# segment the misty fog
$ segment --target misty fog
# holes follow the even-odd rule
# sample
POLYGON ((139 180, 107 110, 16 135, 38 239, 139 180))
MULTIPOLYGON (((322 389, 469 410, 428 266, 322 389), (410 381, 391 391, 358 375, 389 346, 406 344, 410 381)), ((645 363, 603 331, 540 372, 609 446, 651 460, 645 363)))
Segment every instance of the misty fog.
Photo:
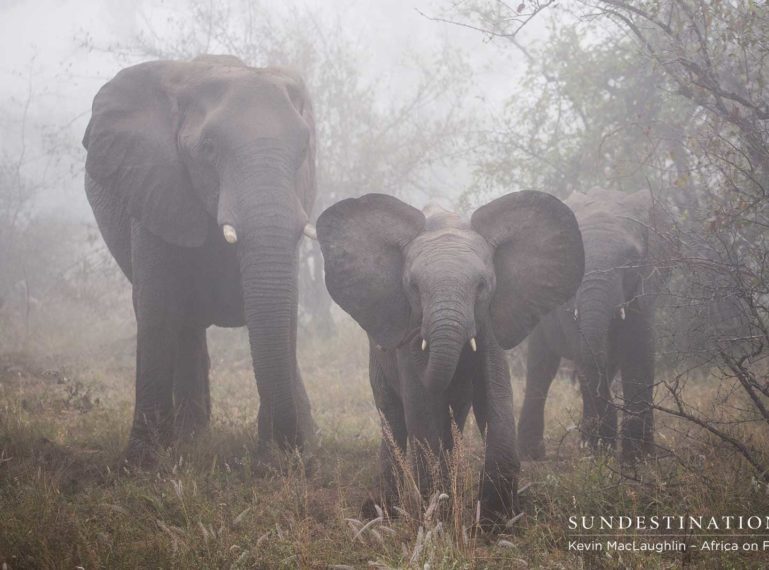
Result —
MULTIPOLYGON (((682 517, 759 517, 769 509, 769 8, 753 1, 655 0, 253 0, 0 0, 0 565, 5 568, 114 567, 258 568, 765 567, 769 524, 708 536, 682 517), (195 62, 275 93, 282 110, 259 115, 268 95, 240 92, 234 78, 215 102, 200 82, 179 82, 199 113, 191 131, 167 137, 196 199, 181 203, 168 172, 158 167, 113 211, 104 205, 159 152, 151 136, 125 148, 152 151, 111 162, 111 115, 123 112, 116 74, 154 60, 189 62, 204 54, 236 57, 195 62), (630 517, 632 528, 575 529, 572 522, 604 517, 630 517), (200 108, 241 127, 215 143, 200 108), (681 515, 682 528, 654 534, 639 519, 681 515), (264 192, 293 189, 258 203, 256 188, 264 192), (170 187, 167 203, 151 192, 170 187), (233 110, 231 101, 246 101, 253 107, 233 110), (635 547, 610 546, 615 537, 635 547)), ((158 118, 142 107, 132 118, 146 130, 158 118)))

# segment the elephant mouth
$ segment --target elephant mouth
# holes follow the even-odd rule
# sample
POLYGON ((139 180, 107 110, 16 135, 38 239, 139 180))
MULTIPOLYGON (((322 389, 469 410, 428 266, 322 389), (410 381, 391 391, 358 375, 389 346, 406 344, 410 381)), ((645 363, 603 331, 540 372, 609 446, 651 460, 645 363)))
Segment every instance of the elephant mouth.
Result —
MULTIPOLYGON (((232 224, 225 223, 221 227, 225 241, 230 244, 236 244, 238 241, 238 236, 235 228, 232 224)), ((309 222, 307 222, 303 227, 302 231, 303 235, 312 240, 317 240, 317 232, 314 225, 309 222)))
MULTIPOLYGON (((474 335, 469 337, 467 344, 472 352, 477 352, 478 348, 477 337, 474 335)), ((420 347, 421 352, 428 352, 429 343, 426 338, 420 336, 421 340, 420 347)), ((624 319, 624 315, 622 318, 624 319)))
POLYGON ((478 352, 478 340, 474 331, 470 332, 463 328, 443 326, 439 325, 433 327, 428 335, 420 336, 417 342, 421 353, 426 356, 426 364, 424 373, 422 377, 424 387, 430 394, 437 394, 445 392, 453 380, 462 355, 467 352, 474 353, 478 352))

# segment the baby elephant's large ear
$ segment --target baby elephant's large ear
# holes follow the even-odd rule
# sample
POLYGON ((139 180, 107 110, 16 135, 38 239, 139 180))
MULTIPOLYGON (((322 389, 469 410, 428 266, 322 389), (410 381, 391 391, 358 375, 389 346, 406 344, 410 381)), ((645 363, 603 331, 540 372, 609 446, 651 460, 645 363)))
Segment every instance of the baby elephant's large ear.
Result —
POLYGON ((402 285, 404 259, 403 248, 424 230, 425 216, 418 210, 391 196, 379 194, 369 194, 356 199, 345 199, 325 210, 317 220, 317 235, 324 257, 326 285, 332 298, 362 326, 380 346, 387 348, 397 346, 406 334, 410 318, 410 306, 402 285))
POLYGON ((476 210, 471 219, 473 229, 485 237, 495 249, 494 258, 496 277, 496 288, 490 307, 492 325, 499 344, 504 348, 512 348, 523 340, 538 322, 541 317, 574 295, 582 280, 584 271, 584 253, 581 235, 575 216, 567 206, 552 195, 534 191, 524 191, 505 195, 476 210))

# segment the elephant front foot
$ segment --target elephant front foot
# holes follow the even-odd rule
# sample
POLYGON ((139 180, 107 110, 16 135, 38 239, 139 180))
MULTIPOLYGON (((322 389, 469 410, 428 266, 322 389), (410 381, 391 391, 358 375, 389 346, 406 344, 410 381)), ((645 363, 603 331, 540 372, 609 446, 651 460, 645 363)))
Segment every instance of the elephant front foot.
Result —
POLYGON ((489 534, 498 534, 506 531, 508 527, 508 523, 515 517, 515 509, 509 509, 500 503, 494 504, 487 504, 485 507, 482 502, 481 507, 479 525, 481 532, 489 534))
POLYGON ((132 438, 129 443, 124 454, 125 462, 128 466, 146 470, 156 469, 160 464, 164 449, 162 446, 144 441, 139 441, 132 438))
POLYGON ((481 486, 480 497, 480 529, 486 533, 496 533, 503 532, 506 528, 508 523, 520 510, 517 488, 517 476, 511 475, 492 478, 485 477, 481 486))
POLYGON ((259 411, 258 420, 258 436, 260 450, 275 447, 286 453, 300 452, 315 440, 315 426, 308 408, 305 414, 293 408, 288 408, 283 411, 271 411, 267 405, 262 404, 259 411))
POLYGON ((590 419, 583 422, 582 433, 582 447, 586 448, 595 453, 615 452, 617 443, 616 424, 613 426, 606 422, 599 423, 597 420, 590 419))
POLYGON ((634 464, 648 457, 654 454, 651 447, 653 446, 645 442, 640 442, 633 440, 623 439, 620 457, 620 461, 625 464, 634 464))
POLYGON ((131 431, 124 459, 130 464, 142 468, 155 468, 163 455, 173 441, 174 430, 172 419, 169 414, 160 416, 159 414, 145 414, 135 418, 131 431))
POLYGON ((398 511, 395 507, 397 502, 394 497, 382 496, 378 496, 371 494, 362 504, 360 512, 362 520, 373 520, 380 517, 394 518, 398 518, 398 511))
POLYGON ((544 460, 546 456, 546 451, 545 444, 543 439, 534 440, 523 437, 525 438, 519 438, 518 443, 518 454, 521 460, 539 461, 544 460))
POLYGON ((616 438, 608 438, 597 436, 583 435, 581 446, 584 449, 588 450, 592 453, 599 454, 610 454, 616 452, 616 438))
POLYGON ((182 441, 188 441, 207 431, 210 420, 209 414, 207 411, 200 409, 196 406, 187 406, 178 411, 175 418, 174 425, 174 432, 176 437, 182 441))
POLYGON ((654 455, 656 448, 652 430, 647 428, 650 422, 645 422, 640 418, 632 418, 623 422, 622 439, 622 445, 620 458, 623 463, 634 463, 646 457, 654 455))
POLYGON ((384 509, 380 505, 384 502, 381 500, 377 500, 373 497, 369 497, 362 504, 360 513, 363 520, 373 520, 383 515, 378 514, 381 512, 384 513, 384 509))

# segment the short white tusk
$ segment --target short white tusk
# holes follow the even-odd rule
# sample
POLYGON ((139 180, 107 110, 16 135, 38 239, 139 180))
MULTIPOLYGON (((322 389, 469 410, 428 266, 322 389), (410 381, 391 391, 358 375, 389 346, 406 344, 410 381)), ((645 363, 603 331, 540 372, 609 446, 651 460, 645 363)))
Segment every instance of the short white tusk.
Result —
POLYGON ((314 225, 310 223, 308 223, 304 226, 303 231, 304 235, 309 238, 315 240, 317 240, 317 233, 316 229, 314 225))
POLYGON ((472 337, 469 342, 472 350, 473 352, 477 352, 477 345, 476 338, 474 337, 472 337))
POLYGON ((427 341, 424 339, 422 339, 421 348, 422 351, 425 351, 427 348, 427 341))
POLYGON ((625 309, 623 305, 622 307, 620 307, 619 315, 621 320, 625 320, 626 316, 625 309))
POLYGON ((577 308, 575 308, 574 311, 573 316, 574 320, 577 320, 579 315, 579 312, 577 308))
POLYGON ((224 224, 222 228, 223 234, 225 239, 228 243, 232 244, 236 243, 238 239, 236 231, 234 227, 228 224, 224 224))

